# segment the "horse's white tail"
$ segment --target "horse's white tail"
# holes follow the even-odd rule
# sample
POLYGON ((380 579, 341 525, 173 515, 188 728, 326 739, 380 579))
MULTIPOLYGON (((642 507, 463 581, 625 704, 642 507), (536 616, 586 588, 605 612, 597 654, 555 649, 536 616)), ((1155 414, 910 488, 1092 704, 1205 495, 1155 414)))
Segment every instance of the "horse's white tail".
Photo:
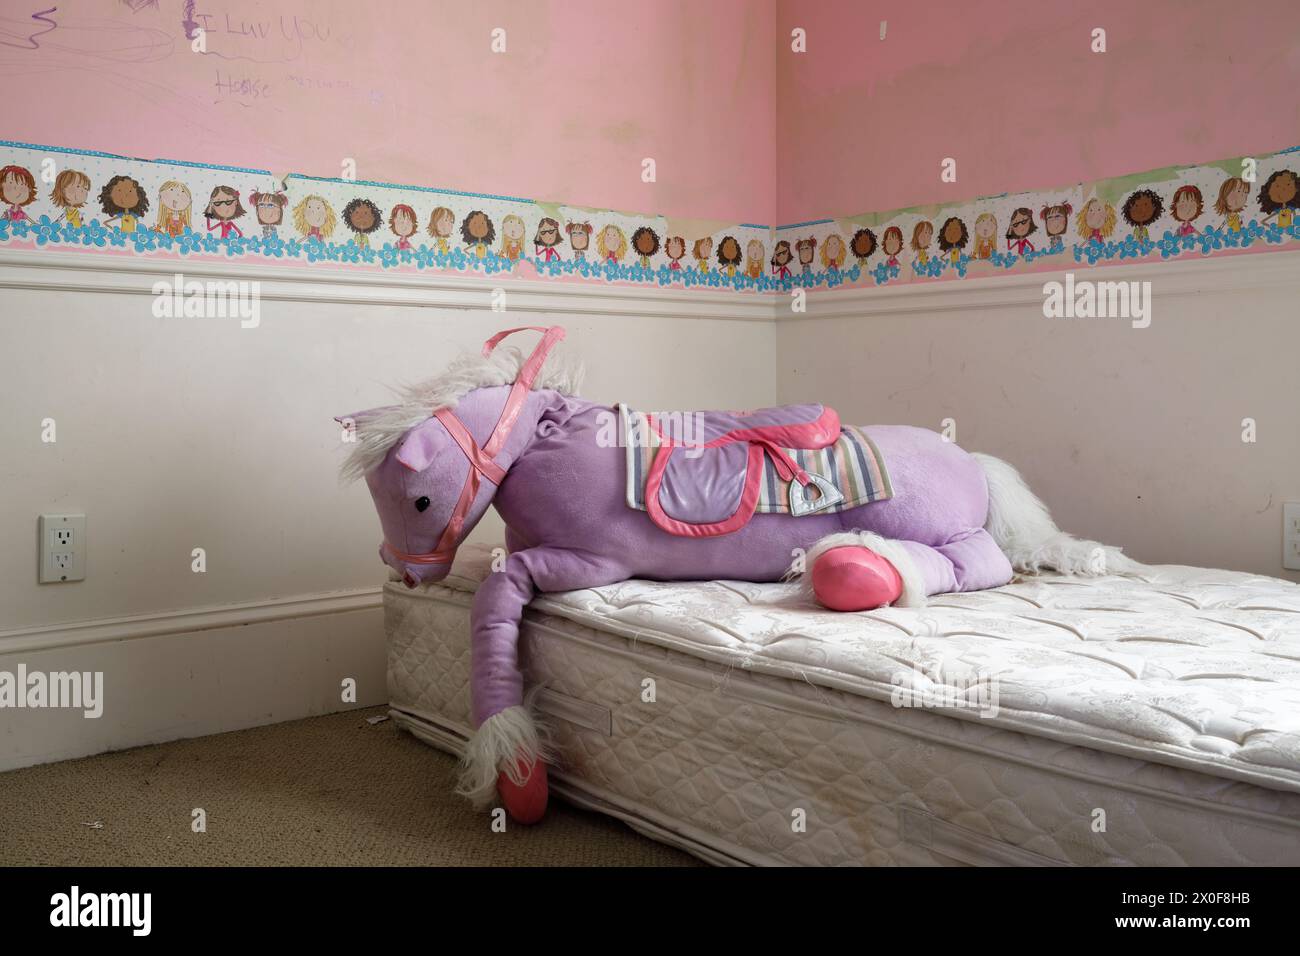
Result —
POLYGON ((973 453, 986 475, 989 493, 989 512, 985 527, 1008 558, 1016 571, 1024 573, 1052 570, 1065 574, 1099 575, 1131 572, 1142 566, 1121 553, 1120 549, 1077 538, 1059 530, 1046 507, 1027 485, 1013 466, 993 456, 973 453))

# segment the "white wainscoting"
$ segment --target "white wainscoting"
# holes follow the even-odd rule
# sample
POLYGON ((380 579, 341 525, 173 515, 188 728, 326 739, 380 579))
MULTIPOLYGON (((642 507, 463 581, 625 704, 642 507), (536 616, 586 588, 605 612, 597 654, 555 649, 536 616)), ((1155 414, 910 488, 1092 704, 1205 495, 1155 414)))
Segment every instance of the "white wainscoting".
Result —
MULTIPOLYGON (((0 436, 0 670, 104 671, 106 705, 101 719, 55 710, 0 710, 0 769, 343 710, 339 683, 353 676, 360 706, 386 701, 377 521, 364 486, 339 484, 340 435, 332 416, 385 403, 389 384, 426 378, 503 327, 562 323, 588 370, 583 395, 645 407, 759 407, 775 403, 775 335, 771 301, 755 295, 634 289, 586 284, 322 271, 59 252, 0 250, 0 376, 5 397, 0 436), (260 282, 261 325, 242 330, 237 319, 166 319, 152 315, 152 286, 181 271, 187 279, 260 282), (63 585, 36 584, 36 517, 43 512, 84 512, 87 517, 87 580, 63 585), (56 420, 57 443, 41 442, 41 422, 56 420), (191 551, 205 548, 207 572, 191 571, 191 551), (506 291, 506 312, 490 310, 496 289, 506 291)), ((499 541, 500 525, 490 515, 475 536, 499 541)))
MULTIPOLYGON (((1296 578, 1280 568, 1280 502, 1300 499, 1300 383, 1300 252, 1074 271, 1081 278, 1152 282, 1155 312, 1148 330, 1117 320, 1049 320, 1042 317, 1043 285, 1065 272, 810 294, 807 314, 791 314, 788 298, 418 276, 309 274, 293 269, 184 262, 186 278, 261 281, 262 323, 242 330, 236 320, 164 320, 151 315, 152 283, 177 273, 171 260, 0 251, 0 373, 5 399, 0 429, 0 669, 104 671, 106 707, 97 721, 66 711, 0 710, 0 769, 342 710, 340 682, 354 677, 360 707, 386 699, 377 522, 363 487, 338 485, 339 441, 331 416, 384 403, 389 383, 423 378, 504 326, 561 323, 589 369, 584 395, 646 407, 759 407, 780 401, 825 400, 849 422, 906 422, 934 428, 954 417, 962 445, 1015 462, 1067 529, 1121 545, 1141 560, 1214 565, 1296 578), (36 515, 53 511, 88 513, 88 580, 70 585, 36 585, 36 515), (56 418, 58 443, 40 442, 41 421, 56 418), (189 570, 193 547, 207 550, 207 573, 189 570), (1257 421, 1258 442, 1241 443, 1241 419, 1257 421), (507 292, 507 313, 491 312, 491 292, 507 292)), ((500 525, 486 520, 475 536, 496 540, 500 525)))
POLYGON ((1142 562, 1215 566, 1300 580, 1300 574, 1282 569, 1282 502, 1300 500, 1300 250, 1263 254, 1029 274, 809 296, 807 314, 778 311, 778 396, 781 402, 825 400, 851 423, 908 423, 940 430, 945 419, 955 420, 957 442, 967 449, 995 454, 1018 467, 1066 530, 1123 547, 1142 562), (1080 280, 1150 282, 1153 311, 1149 328, 1135 328, 1126 319, 1044 318, 1044 282, 1063 281, 1067 271, 1080 280), (1256 442, 1243 442, 1243 421, 1255 420, 1256 442))

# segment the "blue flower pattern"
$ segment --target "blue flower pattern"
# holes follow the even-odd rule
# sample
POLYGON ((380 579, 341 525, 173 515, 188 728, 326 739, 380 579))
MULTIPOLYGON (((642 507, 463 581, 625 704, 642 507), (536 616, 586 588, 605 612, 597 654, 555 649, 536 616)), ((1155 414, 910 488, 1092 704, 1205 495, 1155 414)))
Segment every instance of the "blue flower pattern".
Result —
MULTIPOLYGON (((481 258, 457 248, 445 253, 424 244, 402 250, 387 242, 379 248, 361 247, 355 243, 256 235, 223 237, 186 230, 174 237, 142 226, 129 233, 93 220, 80 226, 54 221, 44 214, 37 219, 16 221, 0 218, 0 243, 31 241, 38 248, 69 246, 128 249, 138 254, 201 255, 342 264, 483 273, 486 277, 512 273, 518 262, 528 263, 540 277, 585 279, 691 289, 706 288, 761 292, 787 292, 794 288, 832 289, 870 279, 877 287, 898 280, 903 269, 884 263, 856 263, 849 268, 817 270, 781 278, 765 273, 756 279, 738 269, 732 276, 714 266, 707 273, 687 266, 674 270, 665 265, 647 269, 635 261, 629 264, 592 259, 555 258, 549 261, 526 256, 516 261, 490 253, 481 258)), ((1106 261, 1143 260, 1157 253, 1162 261, 1192 253, 1203 255, 1300 240, 1300 218, 1286 228, 1252 219, 1237 232, 1209 224, 1202 232, 1181 236, 1167 230, 1157 239, 1138 240, 1130 234, 1118 240, 1092 240, 1069 246, 1026 251, 1023 256, 996 250, 986 262, 1001 271, 1069 255, 1075 263, 1091 265, 1106 261)), ((912 277, 933 279, 950 272, 964 278, 973 259, 963 254, 954 262, 947 254, 934 254, 922 265, 914 259, 908 266, 912 277)))

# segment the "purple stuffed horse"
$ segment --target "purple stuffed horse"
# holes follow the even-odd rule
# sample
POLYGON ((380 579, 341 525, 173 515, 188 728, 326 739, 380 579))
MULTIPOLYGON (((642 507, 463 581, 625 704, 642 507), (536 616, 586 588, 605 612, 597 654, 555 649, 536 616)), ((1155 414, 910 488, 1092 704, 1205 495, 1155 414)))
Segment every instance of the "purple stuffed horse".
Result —
POLYGON ((968 453, 930 430, 906 426, 842 427, 834 411, 817 404, 739 412, 647 415, 576 398, 577 374, 547 355, 565 332, 552 326, 530 357, 496 346, 516 328, 489 339, 481 357, 465 357, 429 383, 404 390, 399 404, 338 419, 355 430, 356 447, 343 472, 367 480, 383 529, 380 558, 412 588, 447 575, 457 547, 492 503, 505 521, 509 558, 479 587, 472 610, 472 707, 476 731, 469 745, 459 791, 483 806, 497 793, 515 819, 535 821, 545 808, 547 754, 525 700, 517 647, 522 612, 536 593, 595 587, 628 579, 777 581, 798 572, 820 603, 837 611, 922 605, 928 595, 993 588, 1010 582, 1014 570, 1093 574, 1132 566, 1117 550, 1064 535, 1010 465, 989 456, 968 453))

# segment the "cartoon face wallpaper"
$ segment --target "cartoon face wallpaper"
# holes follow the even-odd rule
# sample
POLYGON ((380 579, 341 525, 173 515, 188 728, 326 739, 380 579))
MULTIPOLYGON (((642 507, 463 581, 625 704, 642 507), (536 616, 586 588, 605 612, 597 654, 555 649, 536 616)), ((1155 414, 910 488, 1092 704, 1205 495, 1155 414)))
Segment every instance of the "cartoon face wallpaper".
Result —
POLYGON ((941 225, 938 245, 941 250, 957 258, 967 245, 969 239, 969 235, 966 225, 960 218, 950 217, 941 225))
POLYGON ((239 193, 235 187, 227 185, 219 185, 212 190, 204 215, 208 233, 216 232, 221 239, 230 239, 234 237, 242 237, 243 233, 235 221, 247 214, 239 193))
POLYGON ((796 244, 796 250, 800 264, 804 271, 810 271, 814 258, 817 245, 817 241, 814 236, 799 240, 796 244))
POLYGON ((828 269, 837 270, 841 267, 846 257, 846 248, 843 238, 837 233, 833 233, 824 239, 821 245, 821 253, 822 265, 828 269))
POLYGON ((172 212, 178 212, 188 209, 192 203, 192 197, 188 187, 178 181, 169 181, 162 186, 159 191, 159 205, 172 212))
POLYGON ((664 242, 664 247, 665 255, 670 259, 670 268, 676 269, 680 268, 680 260, 686 255, 686 243, 684 237, 680 236, 671 236, 664 242))
POLYGON ((559 221, 553 218, 547 217, 539 221, 533 240, 534 246, 540 251, 549 251, 554 255, 555 248, 564 242, 559 221))
POLYGON ((1128 197, 1121 208, 1121 213, 1125 221, 1134 228, 1134 236, 1141 241, 1148 238, 1150 228, 1164 213, 1163 199, 1154 191, 1146 188, 1135 192, 1128 197))
POLYGON ((740 244, 734 236, 726 235, 719 243, 717 249, 717 258, 719 267, 729 270, 734 270, 741 265, 742 254, 740 244))
POLYGON ((1039 216, 1049 241, 1049 247, 1051 251, 1058 251, 1064 248, 1064 238, 1069 226, 1070 217, 1073 212, 1072 204, 1066 202, 1042 207, 1039 216))
POLYGON ((789 240, 781 240, 776 244, 770 263, 773 272, 783 277, 788 277, 790 271, 788 267, 793 259, 793 252, 789 240))
POLYGON ((851 252, 860 263, 866 261, 875 251, 877 244, 877 239, 875 233, 864 227, 855 231, 850 243, 851 252))
POLYGON ((307 195, 296 204, 293 211, 294 227, 304 239, 327 240, 333 235, 337 222, 337 217, 333 208, 324 197, 317 195, 307 195))
POLYGON ((660 246, 660 238, 653 228, 643 225, 635 230, 632 237, 632 248, 643 267, 648 267, 651 258, 659 252, 660 246))
POLYGON ((0 170, 0 198, 8 207, 4 217, 13 220, 26 219, 25 207, 36 199, 36 187, 34 178, 28 169, 15 165, 9 165, 0 170))
POLYGON ((616 264, 621 262, 627 254, 628 246, 628 240, 621 228, 611 223, 600 230, 597 236, 597 251, 601 259, 607 262, 616 264))
POLYGON ((588 222, 569 222, 565 227, 565 232, 568 237, 570 245, 578 259, 583 258, 590 245, 593 228, 592 224, 588 222))
POLYGON ((1094 198, 1087 201, 1076 216, 1078 237, 1091 241, 1101 241, 1109 238, 1113 233, 1116 223, 1116 213, 1113 205, 1094 198))
POLYGON ((897 257, 903 247, 903 237, 902 230, 896 226, 889 226, 881 237, 881 250, 887 257, 887 264, 891 266, 899 265, 897 257))
POLYGON ((1300 206, 1298 199, 1300 192, 1300 178, 1292 169, 1282 169, 1271 174, 1259 189, 1258 204, 1266 222, 1272 222, 1282 229, 1291 227, 1297 210, 1300 206))
POLYGON ((249 199, 253 206, 258 224, 268 228, 280 225, 284 219, 284 212, 288 202, 288 196, 283 192, 267 191, 269 192, 255 192, 250 195, 249 199))
POLYGON ((697 261, 697 265, 700 272, 707 272, 709 268, 709 260, 712 254, 713 248, 713 239, 708 236, 695 240, 692 250, 692 256, 697 261))
POLYGON ((419 218, 414 208, 407 204, 397 204, 390 210, 389 219, 389 229, 398 240, 397 247, 403 249, 411 248, 410 238, 415 235, 419 228, 419 218))
POLYGON ((180 181, 172 180, 166 182, 160 187, 158 197, 158 216, 155 228, 159 231, 175 236, 180 234, 191 225, 192 196, 188 187, 180 181))
POLYGON ((934 224, 928 220, 919 220, 913 228, 912 236, 909 244, 915 255, 917 264, 923 267, 929 265, 929 247, 934 235, 934 224))
POLYGON ((51 200, 55 205, 63 207, 82 207, 87 200, 91 185, 89 178, 84 173, 74 170, 64 170, 58 174, 51 196, 51 200))
POLYGON ((996 250, 998 225, 996 216, 988 212, 979 214, 975 222, 975 259, 989 259, 996 250))
POLYGON ((460 229, 462 242, 481 258, 486 256, 488 248, 494 241, 496 236, 495 226, 485 211, 473 210, 463 219, 460 229))
POLYGON ((1218 214, 1225 217, 1225 227, 1234 231, 1241 230, 1241 214, 1250 200, 1250 185, 1240 177, 1227 177, 1221 185, 1214 207, 1218 214))
POLYGON ((382 212, 376 204, 367 198, 354 198, 345 205, 341 217, 344 224, 353 234, 352 243, 362 249, 369 249, 369 236, 383 225, 382 212))
POLYGON ((343 220, 346 226, 355 233, 362 234, 368 234, 375 231, 382 222, 382 214, 380 210, 371 200, 364 198, 357 198, 352 200, 344 207, 343 220))
POLYGON ((1193 224, 1203 211, 1203 197, 1200 191, 1196 186, 1186 185, 1179 188, 1174 194, 1171 201, 1171 215, 1179 224, 1178 235, 1195 235, 1198 231, 1193 224))
POLYGON ((508 214, 501 221, 501 243, 500 256, 512 260, 516 260, 522 257, 524 253, 523 245, 527 227, 522 217, 515 214, 508 214))
POLYGON ((75 228, 83 226, 82 210, 86 203, 91 189, 91 181, 85 173, 74 169, 64 169, 58 173, 49 197, 52 205, 61 211, 57 220, 75 228))
POLYGON ((239 218, 246 214, 238 193, 233 187, 225 186, 217 186, 212 192, 204 216, 220 220, 231 220, 239 218))
POLYGON ((1007 233, 1007 238, 1013 240, 1026 238, 1038 230, 1033 218, 1033 212, 1026 207, 1018 207, 1012 214, 1007 233))
POLYGON ((139 183, 128 175, 117 175, 108 180, 98 196, 101 208, 110 223, 117 223, 123 232, 135 231, 137 219, 149 210, 149 201, 139 183))
POLYGON ((447 241, 453 234, 457 217, 451 208, 444 206, 438 206, 431 211, 428 222, 428 234, 438 241, 439 246, 445 250, 447 241))

